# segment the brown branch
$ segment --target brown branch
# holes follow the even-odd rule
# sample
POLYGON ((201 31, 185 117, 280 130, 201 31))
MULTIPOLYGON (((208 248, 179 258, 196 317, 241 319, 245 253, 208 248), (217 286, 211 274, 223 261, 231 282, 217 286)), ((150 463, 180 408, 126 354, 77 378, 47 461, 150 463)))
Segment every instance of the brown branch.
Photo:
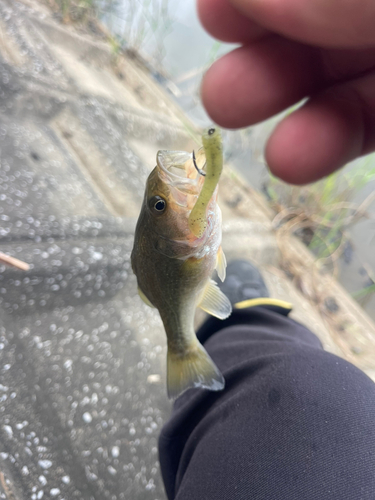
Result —
POLYGON ((18 259, 5 254, 1 252, 0 253, 0 263, 2 263, 6 265, 12 266, 24 271, 28 271, 30 268, 29 264, 26 263, 18 259))

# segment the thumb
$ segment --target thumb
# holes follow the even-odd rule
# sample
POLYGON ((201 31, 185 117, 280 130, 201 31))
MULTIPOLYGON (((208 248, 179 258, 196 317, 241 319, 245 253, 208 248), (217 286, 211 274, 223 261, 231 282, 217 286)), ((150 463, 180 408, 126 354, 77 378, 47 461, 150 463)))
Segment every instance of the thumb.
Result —
POLYGON ((375 11, 375 0, 243 0, 228 0, 236 9, 263 27, 289 38, 305 43, 322 47, 350 48, 375 47, 375 31, 374 27, 375 11))

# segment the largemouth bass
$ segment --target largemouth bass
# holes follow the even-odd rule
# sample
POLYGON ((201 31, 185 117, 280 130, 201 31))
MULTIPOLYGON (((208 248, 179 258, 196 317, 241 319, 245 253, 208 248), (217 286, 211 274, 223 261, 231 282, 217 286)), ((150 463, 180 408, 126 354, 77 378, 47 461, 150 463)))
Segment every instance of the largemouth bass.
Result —
POLYGON ((168 348, 167 363, 167 388, 169 397, 174 398, 190 387, 200 387, 216 391, 223 389, 225 384, 224 378, 195 335, 194 326, 194 315, 197 307, 221 319, 227 318, 231 312, 231 303, 210 278, 216 267, 220 279, 225 280, 226 261, 221 246, 221 211, 217 204, 218 183, 223 164, 221 133, 219 129, 209 128, 202 137, 203 146, 196 155, 187 152, 161 151, 157 152, 157 164, 147 180, 143 204, 136 228, 134 245, 131 257, 132 267, 137 278, 139 295, 147 304, 158 309, 166 331, 168 348))

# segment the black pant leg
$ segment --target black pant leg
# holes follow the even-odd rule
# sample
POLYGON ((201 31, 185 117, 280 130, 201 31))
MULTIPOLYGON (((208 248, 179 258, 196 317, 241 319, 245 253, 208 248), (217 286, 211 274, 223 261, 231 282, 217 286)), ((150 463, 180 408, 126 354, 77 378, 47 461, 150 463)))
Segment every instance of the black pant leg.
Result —
POLYGON ((254 500, 375 500, 375 384, 361 371, 346 361, 322 350, 319 340, 306 328, 290 319, 261 307, 236 312, 224 322, 210 318, 198 333, 205 347, 226 377, 226 390, 217 393, 201 390, 187 390, 176 402, 172 417, 162 430, 159 442, 160 463, 168 498, 209 500, 239 499, 254 500))

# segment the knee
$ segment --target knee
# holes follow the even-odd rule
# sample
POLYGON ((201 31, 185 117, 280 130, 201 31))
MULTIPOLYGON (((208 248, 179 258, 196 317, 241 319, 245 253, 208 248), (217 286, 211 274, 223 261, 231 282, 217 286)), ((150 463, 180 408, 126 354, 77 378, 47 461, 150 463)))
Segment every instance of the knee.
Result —
POLYGON ((350 363, 329 353, 320 350, 301 348, 294 346, 289 352, 276 357, 275 362, 270 364, 271 376, 267 377, 263 393, 264 403, 275 417, 285 419, 284 423, 293 423, 301 430, 310 428, 314 429, 318 423, 328 426, 332 426, 332 431, 336 434, 337 427, 345 423, 346 431, 350 431, 350 427, 357 429, 361 427, 364 433, 369 432, 373 438, 375 437, 373 425, 375 412, 375 384, 367 375, 350 363))

